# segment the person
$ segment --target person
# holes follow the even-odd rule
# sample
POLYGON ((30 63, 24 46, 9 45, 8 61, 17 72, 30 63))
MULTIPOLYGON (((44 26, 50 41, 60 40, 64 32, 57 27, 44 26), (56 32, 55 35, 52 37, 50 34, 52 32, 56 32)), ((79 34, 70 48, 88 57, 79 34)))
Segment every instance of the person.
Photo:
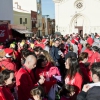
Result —
POLYGON ((78 61, 76 58, 69 58, 65 60, 65 66, 67 70, 67 72, 65 78, 65 84, 69 84, 75 86, 77 88, 75 94, 77 94, 81 91, 81 87, 83 83, 83 79, 80 69, 78 61))
POLYGON ((10 88, 14 85, 15 81, 14 75, 14 71, 13 71, 6 69, 1 72, 0 73, 0 100, 14 100, 14 98, 10 90, 10 88))
POLYGON ((98 52, 99 48, 97 46, 93 46, 92 49, 93 53, 90 60, 91 64, 95 62, 100 62, 100 54, 98 52))
POLYGON ((25 49, 27 50, 21 50, 21 64, 23 65, 24 64, 27 57, 28 56, 32 54, 34 52, 30 52, 32 51, 25 49))
POLYGON ((55 63, 53 59, 49 53, 46 51, 44 50, 40 53, 43 55, 47 58, 48 63, 54 65, 55 63))
POLYGON ((79 65, 84 78, 82 79, 84 80, 83 84, 85 84, 91 81, 93 80, 91 80, 90 71, 88 67, 90 66, 87 66, 88 57, 88 53, 84 52, 82 52, 79 56, 78 60, 79 58, 79 65))
POLYGON ((60 55, 62 55, 62 54, 59 48, 60 42, 59 38, 58 40, 57 38, 54 43, 54 47, 53 45, 50 51, 50 54, 55 62, 55 64, 58 68, 60 66, 59 59, 60 59, 60 55))
POLYGON ((21 64, 21 59, 20 54, 17 50, 17 48, 16 44, 12 43, 11 45, 10 43, 10 47, 13 51, 13 60, 17 67, 17 71, 19 68, 18 68, 21 64))
POLYGON ((77 43, 73 38, 70 43, 73 47, 73 52, 75 52, 78 56, 78 44, 77 43))
POLYGON ((39 86, 37 86, 33 88, 30 93, 34 99, 35 100, 47 100, 45 97, 44 99, 45 95, 43 87, 39 86))
POLYGON ((100 42, 99 38, 95 38, 94 40, 94 44, 93 42, 92 47, 94 46, 98 46, 96 47, 100 48, 100 42))
POLYGON ((17 70, 17 68, 15 67, 17 67, 15 63, 12 61, 13 51, 13 50, 9 48, 6 48, 4 49, 5 55, 0 62, 0 66, 3 67, 5 67, 7 69, 12 70, 16 72, 17 70))
POLYGON ((60 100, 75 100, 73 99, 75 92, 75 87, 72 85, 67 85, 65 84, 61 89, 59 92, 60 96, 60 100))
POLYGON ((68 49, 68 53, 65 55, 65 59, 70 58, 72 57, 77 58, 77 54, 74 52, 73 51, 73 46, 71 44, 68 49))
POLYGON ((91 36, 90 34, 87 40, 87 43, 91 45, 92 45, 94 41, 91 37, 91 36))
POLYGON ((99 100, 100 98, 100 62, 95 62, 97 63, 92 64, 91 71, 91 76, 94 83, 90 84, 88 84, 84 85, 84 86, 81 92, 78 94, 77 99, 78 100, 99 100), (95 84, 96 84, 96 85, 95 86, 95 84))
POLYGON ((41 84, 43 84, 45 80, 43 76, 42 75, 38 82, 36 80, 32 70, 36 67, 37 59, 35 54, 30 54, 32 55, 29 55, 26 59, 24 64, 22 68, 20 68, 16 76, 16 85, 18 89, 18 100, 25 100, 32 99, 30 95, 30 92, 32 88, 36 85, 41 84))
POLYGON ((40 55, 42 50, 44 50, 40 47, 35 47, 33 51, 34 51, 37 56, 39 56, 40 55))
POLYGON ((44 42, 45 45, 44 50, 46 50, 49 54, 50 48, 50 42, 47 38, 44 42))
POLYGON ((35 70, 36 76, 35 74, 37 81, 41 76, 42 74, 45 78, 45 81, 43 85, 45 87, 45 91, 48 95, 48 91, 49 92, 51 87, 58 82, 57 81, 53 76, 55 76, 53 75, 60 76, 60 73, 57 67, 53 66, 50 64, 49 65, 47 59, 44 55, 40 55, 38 58, 37 63, 36 72, 35 70))
POLYGON ((84 52, 88 53, 88 61, 90 64, 91 60, 91 59, 93 52, 91 49, 91 45, 87 43, 86 45, 86 49, 82 52, 84 52))

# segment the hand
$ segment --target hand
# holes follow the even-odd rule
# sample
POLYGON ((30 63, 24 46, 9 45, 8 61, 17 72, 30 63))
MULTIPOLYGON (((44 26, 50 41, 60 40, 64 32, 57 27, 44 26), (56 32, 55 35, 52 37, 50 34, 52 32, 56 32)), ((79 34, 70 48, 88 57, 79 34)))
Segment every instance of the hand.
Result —
POLYGON ((90 87, 87 83, 85 86, 84 84, 82 91, 87 92, 90 88, 90 87))
POLYGON ((40 83, 38 84, 43 84, 45 80, 46 79, 42 76, 41 76, 38 82, 40 83))
POLYGON ((40 79, 45 79, 43 75, 40 75, 40 79))
POLYGON ((64 54, 62 52, 61 57, 64 58, 64 54))

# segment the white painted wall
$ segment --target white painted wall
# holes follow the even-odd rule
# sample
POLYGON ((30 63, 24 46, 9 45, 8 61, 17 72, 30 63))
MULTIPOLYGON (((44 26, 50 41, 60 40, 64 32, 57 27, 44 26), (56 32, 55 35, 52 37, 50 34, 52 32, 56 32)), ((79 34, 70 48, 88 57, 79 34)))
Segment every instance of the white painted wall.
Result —
MULTIPOLYGON (((84 8, 85 9, 80 10, 80 11, 76 9, 75 9, 74 5, 75 1, 79 1, 77 0, 60 0, 63 2, 57 3, 59 2, 55 2, 55 13, 56 27, 58 24, 58 31, 62 33, 64 35, 68 33, 69 34, 73 32, 74 30, 71 26, 70 28, 71 24, 71 21, 74 17, 77 11, 77 14, 80 14, 84 16, 78 16, 77 18, 77 22, 78 20, 77 24, 80 25, 81 25, 83 20, 84 25, 84 30, 83 28, 84 33, 96 32, 100 33, 100 10, 99 12, 100 8, 100 1, 98 0, 82 0, 84 5, 85 5, 84 8)), ((59 0, 54 0, 57 1, 59 0)))
POLYGON ((11 0, 0 0, 0 20, 10 20, 11 24, 13 24, 13 1, 11 0))

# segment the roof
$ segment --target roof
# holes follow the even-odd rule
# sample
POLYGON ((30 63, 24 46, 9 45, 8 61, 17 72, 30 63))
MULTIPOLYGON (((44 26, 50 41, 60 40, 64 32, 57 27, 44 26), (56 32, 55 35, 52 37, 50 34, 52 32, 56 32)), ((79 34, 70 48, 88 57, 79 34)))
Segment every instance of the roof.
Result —
POLYGON ((31 34, 34 33, 28 30, 24 30, 12 29, 22 34, 31 34))

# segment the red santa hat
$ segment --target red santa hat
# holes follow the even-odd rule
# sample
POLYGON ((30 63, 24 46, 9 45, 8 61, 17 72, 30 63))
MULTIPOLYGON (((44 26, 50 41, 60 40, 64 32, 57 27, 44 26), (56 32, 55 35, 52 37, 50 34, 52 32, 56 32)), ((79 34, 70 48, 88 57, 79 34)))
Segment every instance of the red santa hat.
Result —
POLYGON ((10 58, 11 58, 13 53, 13 49, 9 48, 5 48, 7 49, 4 49, 5 53, 5 57, 10 58))
POLYGON ((72 38, 71 43, 75 44, 75 40, 73 39, 72 38))

